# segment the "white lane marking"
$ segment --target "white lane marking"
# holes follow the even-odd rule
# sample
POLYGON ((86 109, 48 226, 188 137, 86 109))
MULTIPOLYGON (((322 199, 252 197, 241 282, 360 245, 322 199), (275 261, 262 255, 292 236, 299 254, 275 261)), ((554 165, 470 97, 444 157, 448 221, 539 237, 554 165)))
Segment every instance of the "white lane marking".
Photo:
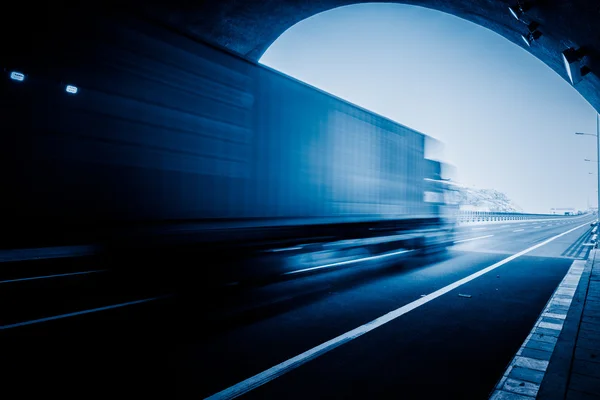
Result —
POLYGON ((527 249, 506 258, 496 263, 416 300, 363 325, 334 338, 268 369, 206 398, 207 400, 226 399, 233 399, 261 386, 297 368, 305 363, 322 355, 387 323, 437 298, 487 273, 517 258, 549 243, 588 224, 585 223, 548 239, 527 249))
POLYGON ((544 328, 557 330, 561 330, 563 326, 563 324, 559 324, 546 322, 541 322, 539 325, 540 328, 544 328))
MULTIPOLYGON (((516 366, 529 370, 530 373, 541 372, 543 377, 546 371, 548 365, 548 361, 530 357, 525 357, 521 354, 528 348, 529 340, 538 340, 545 335, 546 331, 543 332, 539 329, 552 329, 558 332, 562 330, 563 324, 545 322, 544 318, 554 318, 562 320, 566 319, 566 314, 559 314, 547 312, 551 307, 558 305, 559 296, 569 296, 572 300, 576 289, 570 288, 571 285, 576 287, 581 279, 585 266, 585 260, 573 261, 570 268, 545 306, 541 314, 509 365, 506 369, 502 377, 497 384, 494 391, 490 397, 490 400, 494 400, 504 398, 512 398, 511 394, 518 393, 519 390, 529 384, 530 391, 529 395, 535 398, 539 389, 539 385, 533 385, 514 376, 511 376, 512 369, 516 366)), ((553 353, 556 340, 552 340, 546 343, 550 343, 549 356, 553 353)))
POLYGON ((458 243, 471 241, 483 239, 488 238, 493 236, 495 235, 488 235, 484 236, 478 237, 466 239, 454 241, 455 244, 458 243))
POLYGON ((159 297, 154 297, 123 303, 112 305, 70 313, 64 314, 48 317, 38 319, 0 326, 0 330, 4 330, 38 323, 60 319, 101 311, 118 308, 126 306, 148 302, 156 300, 163 298, 170 297, 168 296, 157 296, 159 297))
POLYGON ((524 229, 515 229, 517 230, 513 230, 513 232, 517 232, 524 231, 524 229))
POLYGON ((501 228, 508 227, 510 227, 510 225, 505 225, 501 226, 501 228))
POLYGON ((532 228, 541 228, 541 226, 535 226, 532 228))
POLYGON ((8 280, 0 281, 0 284, 24 281, 43 279, 47 279, 51 278, 69 276, 89 274, 96 273, 104 272, 107 270, 92 270, 88 271, 70 273, 56 274, 52 275, 40 276, 24 278, 20 278, 8 280))
POLYGON ((489 228, 472 228, 472 230, 486 230, 489 228))
POLYGON ((558 319, 565 320, 567 315, 566 314, 552 313, 548 312, 544 312, 541 316, 546 317, 558 319))
POLYGON ((408 253, 415 250, 403 250, 390 253, 386 253, 381 255, 373 256, 357 259, 338 262, 319 266, 298 270, 291 271, 281 274, 284 275, 289 275, 296 274, 304 272, 316 270, 338 266, 346 265, 372 260, 380 259, 392 256, 397 255, 408 253))
POLYGON ((287 251, 300 250, 304 247, 288 247, 290 248, 286 248, 274 249, 268 250, 268 252, 282 252, 287 251))
POLYGON ((11 262, 43 259, 56 258, 65 258, 92 255, 97 251, 96 246, 90 245, 83 245, 81 246, 71 246, 49 247, 39 248, 17 249, 0 250, 0 262, 11 262))

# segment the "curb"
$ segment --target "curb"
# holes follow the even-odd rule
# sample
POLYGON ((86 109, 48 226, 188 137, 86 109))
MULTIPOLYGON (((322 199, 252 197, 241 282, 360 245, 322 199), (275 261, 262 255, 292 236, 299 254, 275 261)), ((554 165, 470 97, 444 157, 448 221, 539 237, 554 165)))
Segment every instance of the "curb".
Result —
POLYGON ((590 281, 592 268, 596 257, 597 250, 592 250, 590 256, 586 262, 585 268, 570 307, 561 333, 558 338, 556 346, 539 389, 537 399, 542 400, 564 400, 566 396, 578 333, 581 320, 587 292, 590 281))
POLYGON ((543 309, 537 321, 529 334, 506 369, 503 375, 490 395, 490 400, 531 400, 535 399, 552 400, 563 400, 567 389, 574 349, 592 268, 595 252, 585 261, 575 260, 543 309))

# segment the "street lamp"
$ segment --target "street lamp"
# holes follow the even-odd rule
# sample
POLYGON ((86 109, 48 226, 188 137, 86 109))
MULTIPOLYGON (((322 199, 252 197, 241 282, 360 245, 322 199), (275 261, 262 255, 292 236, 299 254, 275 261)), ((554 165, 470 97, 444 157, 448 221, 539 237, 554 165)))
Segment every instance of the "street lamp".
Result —
MULTIPOLYGON (((597 160, 600 160, 600 114, 597 114, 597 130, 596 134, 593 134, 577 132, 574 134, 579 135, 595 136, 597 143, 597 152, 596 156, 597 160)), ((598 197, 597 195, 598 203, 597 215, 600 219, 600 162, 596 161, 597 165, 598 188, 598 197)), ((587 159, 586 159, 586 161, 592 161, 587 159)))

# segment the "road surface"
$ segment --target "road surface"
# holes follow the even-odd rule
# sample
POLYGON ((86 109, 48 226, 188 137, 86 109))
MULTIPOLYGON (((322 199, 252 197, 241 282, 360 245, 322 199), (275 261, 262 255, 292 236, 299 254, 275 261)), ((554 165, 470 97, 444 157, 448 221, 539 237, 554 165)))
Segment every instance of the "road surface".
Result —
POLYGON ((211 261, 198 258, 198 270, 186 276, 188 290, 182 291, 142 273, 123 275, 93 257, 3 263, 0 286, 0 335, 2 339, 7 389, 23 397, 57 394, 64 398, 208 398, 230 398, 237 392, 250 399, 363 398, 429 399, 434 398, 486 399, 574 260, 588 256, 592 216, 569 220, 464 226, 458 229, 457 242, 445 255, 399 260, 389 267, 356 266, 247 289, 224 289, 224 293, 202 291, 202 276, 211 261))

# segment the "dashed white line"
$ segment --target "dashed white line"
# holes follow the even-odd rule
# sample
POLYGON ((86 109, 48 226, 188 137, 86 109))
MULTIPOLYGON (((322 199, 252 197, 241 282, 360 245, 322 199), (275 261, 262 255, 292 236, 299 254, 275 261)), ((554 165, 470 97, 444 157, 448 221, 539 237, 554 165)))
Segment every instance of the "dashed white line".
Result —
POLYGON ((513 230, 513 232, 517 232, 524 231, 524 229, 515 229, 517 230, 513 230))
POLYGON ((309 361, 318 357, 371 331, 441 296, 511 261, 551 242, 556 239, 587 225, 586 223, 559 234, 531 247, 513 255, 455 282, 388 313, 370 322, 360 326, 272 367, 206 398, 210 400, 223 399, 233 399, 261 386, 295 369, 309 361))
POLYGON ((394 252, 387 253, 380 255, 351 260, 344 261, 323 265, 304 269, 287 272, 281 275, 289 275, 301 273, 316 270, 357 263, 371 260, 375 260, 402 254, 408 253, 414 250, 402 250, 394 252))
POLYGON ((472 228, 472 230, 486 230, 489 228, 472 228))
POLYGON ((107 270, 91 270, 89 271, 78 272, 70 273, 57 274, 51 275, 41 276, 22 278, 0 281, 0 284, 17 282, 34 280, 43 279, 47 279, 51 278, 60 277, 80 275, 96 273, 104 272, 107 270))
POLYGON ((0 326, 0 330, 2 330, 14 328, 44 322, 60 319, 101 311, 118 308, 126 306, 148 302, 156 300, 163 298, 170 297, 168 296, 158 296, 129 302, 112 305, 91 309, 75 312, 42 318, 38 319, 0 326))
POLYGON ((267 250, 270 252, 282 252, 289 251, 300 250, 304 247, 300 247, 296 246, 297 247, 293 247, 283 248, 267 250))
POLYGON ((487 236, 483 236, 474 238, 465 239, 454 241, 454 243, 458 243, 471 241, 483 239, 488 238, 493 236, 495 235, 485 235, 487 236))

